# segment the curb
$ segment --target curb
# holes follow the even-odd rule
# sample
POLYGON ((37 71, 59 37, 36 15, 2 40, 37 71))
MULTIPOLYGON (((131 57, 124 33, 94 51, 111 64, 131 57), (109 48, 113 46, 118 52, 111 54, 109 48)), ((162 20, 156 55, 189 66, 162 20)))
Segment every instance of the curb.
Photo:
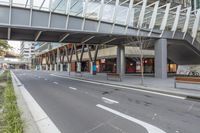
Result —
POLYGON ((189 94, 182 92, 178 93, 180 92, 176 92, 161 90, 155 90, 154 88, 142 86, 133 85, 133 86, 126 85, 122 85, 111 83, 101 81, 88 79, 81 77, 83 78, 75 77, 65 76, 53 73, 51 73, 59 76, 68 77, 74 79, 76 79, 88 81, 94 82, 101 83, 109 85, 113 85, 118 86, 130 88, 137 90, 141 90, 155 92, 159 93, 172 95, 186 97, 186 99, 191 99, 192 101, 192 99, 196 100, 200 100, 200 95, 190 94, 189 94))
MULTIPOLYGON (((22 96, 22 101, 20 102, 24 102, 27 109, 23 110, 24 108, 21 109, 24 111, 29 113, 30 119, 29 117, 31 124, 30 123, 29 127, 31 130, 28 130, 28 128, 26 133, 51 133, 49 132, 57 133, 61 133, 54 123, 53 122, 44 111, 40 106, 30 94, 25 88, 24 86, 15 75, 11 70, 12 80, 15 85, 14 87, 16 91, 16 92, 20 93, 21 98, 22 96)), ((25 120, 27 120, 26 118, 25 116, 25 120)))
POLYGON ((30 111, 24 98, 23 97, 23 96, 20 90, 20 86, 21 86, 23 85, 19 82, 18 81, 12 71, 10 71, 11 73, 12 81, 16 97, 17 97, 17 104, 19 108, 22 113, 21 112, 21 117, 24 123, 24 132, 27 133, 40 133, 40 132, 36 124, 30 111))

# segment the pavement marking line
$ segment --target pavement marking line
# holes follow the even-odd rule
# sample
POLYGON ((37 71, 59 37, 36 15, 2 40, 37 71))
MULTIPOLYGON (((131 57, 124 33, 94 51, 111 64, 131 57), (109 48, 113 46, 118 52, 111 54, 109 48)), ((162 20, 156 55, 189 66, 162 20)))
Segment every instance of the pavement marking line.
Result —
POLYGON ((112 109, 100 104, 95 105, 100 108, 116 115, 128 120, 138 124, 143 127, 149 132, 147 133, 167 133, 161 129, 150 124, 142 121, 133 117, 130 116, 117 111, 112 109))
POLYGON ((70 88, 68 89, 77 90, 77 88, 72 87, 68 87, 70 88))
MULTIPOLYGON (((61 132, 56 126, 46 113, 44 111, 41 107, 32 96, 27 90, 24 86, 20 86, 18 89, 20 90, 24 100, 28 107, 30 112, 31 112, 32 115, 34 120, 36 123, 41 133, 61 133, 61 132)), ((22 84, 19 79, 15 76, 15 74, 11 71, 12 74, 16 81, 17 86, 18 85, 22 85, 22 84)))
POLYGON ((118 104, 119 102, 105 97, 102 97, 103 100, 107 101, 112 104, 114 103, 118 104))
POLYGON ((146 90, 136 89, 128 87, 122 86, 113 85, 104 83, 102 83, 91 81, 84 80, 73 78, 61 76, 60 75, 50 74, 52 76, 63 78, 74 80, 85 82, 95 84, 103 85, 113 87, 122 88, 132 90, 143 92, 154 94, 159 95, 170 97, 184 100, 187 98, 183 96, 178 96, 169 94, 165 94, 163 93, 150 91, 146 90))
POLYGON ((58 84, 58 82, 53 82, 54 84, 58 84))

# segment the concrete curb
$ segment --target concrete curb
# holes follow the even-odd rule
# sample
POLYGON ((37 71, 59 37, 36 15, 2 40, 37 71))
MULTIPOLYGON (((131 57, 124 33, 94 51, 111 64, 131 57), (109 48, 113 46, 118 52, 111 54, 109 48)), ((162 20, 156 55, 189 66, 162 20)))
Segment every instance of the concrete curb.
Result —
POLYGON ((20 106, 21 109, 27 113, 24 113, 29 115, 28 118, 25 114, 25 121, 29 118, 28 124, 29 122, 31 123, 26 130, 27 130, 26 133, 51 133, 49 132, 57 133, 61 133, 54 123, 53 122, 44 111, 40 106, 30 94, 25 88, 24 86, 15 75, 12 71, 11 73, 13 82, 14 82, 14 87, 16 91, 22 98, 20 103, 26 103, 23 105, 27 108, 24 108, 20 106))
MULTIPOLYGON (((136 90, 142 90, 155 92, 160 93, 172 95, 185 97, 189 99, 200 100, 200 96, 199 94, 195 94, 182 92, 166 91, 167 90, 159 90, 155 88, 142 86, 134 85, 133 86, 127 85, 122 85, 111 83, 106 82, 102 81, 87 79, 83 77, 75 77, 65 76, 63 77, 67 77, 81 80, 90 81, 100 83, 111 85, 115 85, 119 86, 124 87, 132 88, 136 90)), ((54 72, 54 74, 59 76, 63 76, 63 75, 55 74, 54 72)))
POLYGON ((17 83, 17 78, 16 80, 15 76, 11 70, 11 73, 12 81, 15 93, 17 98, 17 102, 18 106, 22 113, 21 112, 21 117, 24 123, 24 132, 27 133, 40 133, 40 132, 37 126, 29 109, 26 102, 25 101, 21 92, 20 89, 21 84, 18 81, 17 83))

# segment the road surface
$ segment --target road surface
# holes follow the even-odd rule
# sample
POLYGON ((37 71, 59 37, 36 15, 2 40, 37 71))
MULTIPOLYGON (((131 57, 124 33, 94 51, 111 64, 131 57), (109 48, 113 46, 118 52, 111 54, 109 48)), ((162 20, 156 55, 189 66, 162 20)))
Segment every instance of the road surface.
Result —
POLYGON ((62 133, 200 133, 200 102, 188 100, 183 98, 166 96, 132 90, 123 89, 123 88, 109 86, 80 81, 53 75, 50 72, 42 71, 13 70, 15 74, 24 85, 28 91, 42 108, 48 115, 62 133))

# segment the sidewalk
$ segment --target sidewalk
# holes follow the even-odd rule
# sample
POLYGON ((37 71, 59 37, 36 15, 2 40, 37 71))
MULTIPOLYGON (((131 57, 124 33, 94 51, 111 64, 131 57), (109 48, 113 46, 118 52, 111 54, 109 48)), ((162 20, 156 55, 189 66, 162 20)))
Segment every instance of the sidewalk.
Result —
MULTIPOLYGON (((104 83, 122 86, 129 87, 133 88, 146 90, 158 92, 163 93, 171 94, 175 95, 184 96, 192 98, 196 98, 200 99, 200 85, 196 84, 177 84, 177 87, 179 88, 174 88, 174 79, 173 77, 163 80, 164 79, 159 79, 152 77, 145 77, 144 79, 144 83, 143 87, 141 84, 141 80, 140 76, 127 75, 122 78, 122 82, 118 81, 115 81, 107 80, 107 77, 105 73, 99 73, 96 75, 92 75, 88 73, 83 73, 79 74, 74 72, 71 72, 70 75, 71 78, 76 78, 84 80, 89 80, 91 81, 104 83)), ((53 71, 49 73, 55 74, 60 76, 64 76, 69 77, 69 73, 67 72, 57 72, 53 71)))

